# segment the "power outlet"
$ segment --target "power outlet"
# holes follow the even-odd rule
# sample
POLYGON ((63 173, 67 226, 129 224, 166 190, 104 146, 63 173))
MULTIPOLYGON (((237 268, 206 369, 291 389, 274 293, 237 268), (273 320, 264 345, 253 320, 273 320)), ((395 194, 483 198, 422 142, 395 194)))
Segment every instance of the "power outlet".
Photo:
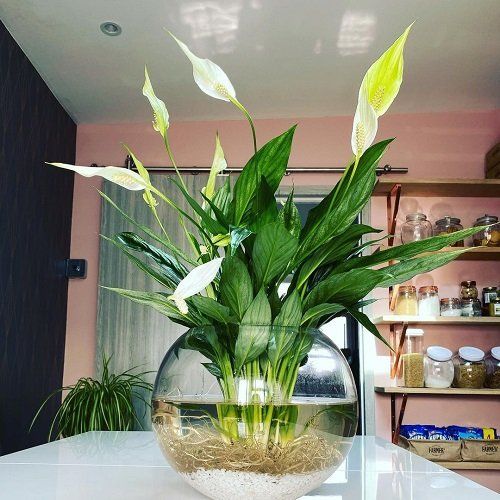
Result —
POLYGON ((66 277, 70 279, 78 278, 82 279, 86 278, 87 272, 87 261, 84 259, 66 259, 66 277))

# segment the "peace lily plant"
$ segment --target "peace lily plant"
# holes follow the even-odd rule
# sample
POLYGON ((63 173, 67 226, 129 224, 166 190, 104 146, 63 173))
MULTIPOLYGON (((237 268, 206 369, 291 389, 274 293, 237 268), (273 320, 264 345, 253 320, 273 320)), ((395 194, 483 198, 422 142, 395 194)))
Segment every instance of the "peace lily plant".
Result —
MULTIPOLYGON (((368 70, 360 86, 352 133, 352 156, 341 179, 328 195, 310 213, 302 227, 292 191, 281 208, 277 207, 275 195, 287 168, 295 126, 258 148, 254 123, 246 108, 237 100, 235 90, 225 72, 211 60, 198 58, 183 42, 171 35, 192 64, 194 80, 200 89, 209 96, 232 103, 249 121, 255 151, 232 188, 228 180, 220 187, 216 187, 217 176, 227 165, 219 137, 215 140, 215 154, 206 187, 199 193, 189 193, 179 172, 169 141, 169 115, 166 105, 155 93, 146 68, 143 92, 153 110, 153 127, 161 135, 168 156, 178 175, 171 178, 172 188, 181 192, 192 210, 184 211, 165 193, 157 189, 139 159, 131 152, 138 173, 118 167, 82 167, 56 163, 51 165, 72 170, 84 176, 100 176, 129 190, 140 191, 158 223, 156 228, 148 227, 135 220, 103 193, 102 197, 136 227, 138 232, 123 232, 108 239, 139 268, 158 283, 158 291, 144 291, 107 288, 122 296, 155 309, 175 322, 188 327, 211 325, 213 334, 201 335, 198 328, 187 334, 184 347, 201 352, 209 361, 204 366, 217 378, 226 402, 234 402, 237 395, 237 379, 243 376, 264 380, 286 400, 291 398, 300 366, 312 345, 306 327, 318 327, 335 316, 349 314, 380 340, 386 342, 362 310, 366 296, 377 287, 387 288, 449 263, 466 249, 437 252, 477 232, 476 227, 363 255, 363 251, 380 239, 380 230, 354 222, 369 200, 376 182, 376 167, 393 139, 386 139, 374 144, 378 119, 386 112, 398 93, 403 78, 403 50, 411 25, 368 70), (161 201, 177 212, 191 251, 186 253, 172 241, 155 209, 161 201), (274 327, 290 327, 295 334, 284 335, 274 327), (280 284, 290 282, 286 292, 280 295, 280 284)), ((268 438, 271 424, 269 415, 250 412, 244 416, 247 425, 262 424, 265 430, 263 440, 268 438)), ((220 428, 231 440, 239 439, 230 412, 219 414, 220 428)), ((285 443, 290 428, 284 428, 275 434, 285 443)))

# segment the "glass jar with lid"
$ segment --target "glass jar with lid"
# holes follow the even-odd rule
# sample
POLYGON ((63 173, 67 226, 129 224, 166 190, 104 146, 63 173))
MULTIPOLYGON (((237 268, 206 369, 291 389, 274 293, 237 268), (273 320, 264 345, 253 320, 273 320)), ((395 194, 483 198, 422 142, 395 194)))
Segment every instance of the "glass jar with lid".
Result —
POLYGON ((498 291, 497 287, 493 286, 488 286, 490 287, 485 287, 482 289, 483 309, 483 314, 486 316, 490 315, 489 314, 489 305, 492 300, 496 299, 498 295, 498 291))
MULTIPOLYGON (((445 216, 435 222, 434 233, 435 236, 442 234, 447 234, 456 232, 463 229, 463 227, 459 218, 449 216, 445 216)), ((465 241, 461 240, 456 242, 451 246, 458 247, 463 247, 465 241)))
POLYGON ((500 389, 500 346, 492 348, 489 354, 485 357, 486 371, 486 377, 485 386, 489 388, 500 389))
POLYGON ((492 317, 500 317, 500 297, 496 297, 498 298, 491 299, 489 304, 488 307, 489 316, 492 317))
POLYGON ((476 283, 476 281, 472 280, 466 280, 461 282, 460 297, 462 299, 477 299, 478 297, 478 291, 476 283))
POLYGON ((482 308, 481 303, 479 299, 467 298, 461 300, 461 316, 468 317, 477 317, 482 316, 482 308))
POLYGON ((428 346, 424 360, 424 377, 425 387, 436 388, 447 388, 451 386, 454 376, 454 367, 452 359, 453 354, 451 350, 441 346, 428 346))
POLYGON ((459 388, 466 388, 479 389, 483 387, 486 377, 486 367, 484 359, 485 354, 482 350, 475 347, 465 346, 459 349, 458 353, 453 357, 454 369, 454 377, 453 386, 459 388))
POLYGON ((395 308, 395 314, 400 315, 418 315, 418 306, 416 290, 416 286, 405 286, 398 286, 395 308))
POLYGON ((406 332, 406 336, 400 361, 400 368, 397 382, 399 387, 424 387, 424 358, 423 339, 424 331, 421 329, 414 329, 408 328, 406 332))
POLYGON ((474 224, 474 226, 480 226, 491 225, 491 226, 473 235, 473 246, 483 246, 496 247, 500 246, 500 225, 498 217, 490 215, 486 215, 483 217, 478 218, 474 224))
POLYGON ((427 219, 426 215, 421 213, 411 213, 406 216, 406 220, 401 227, 401 240, 403 244, 422 240, 432 236, 432 225, 427 219))
POLYGON ((424 286, 419 288, 418 295, 418 312, 419 316, 440 316, 440 303, 438 293, 438 286, 424 286))
POLYGON ((444 298, 440 300, 440 315, 446 317, 456 317, 462 315, 462 311, 460 299, 456 298, 444 298))

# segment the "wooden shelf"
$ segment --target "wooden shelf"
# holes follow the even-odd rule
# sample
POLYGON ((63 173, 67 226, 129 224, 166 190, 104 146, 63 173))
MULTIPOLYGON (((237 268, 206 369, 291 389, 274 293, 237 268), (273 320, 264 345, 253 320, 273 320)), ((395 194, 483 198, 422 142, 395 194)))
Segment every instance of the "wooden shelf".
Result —
POLYGON ((387 394, 409 394, 432 395, 463 395, 486 396, 500 396, 500 389, 482 389, 448 388, 443 389, 431 388, 412 388, 406 387, 384 386, 375 386, 375 392, 387 394))
POLYGON ((463 461, 461 462, 433 462, 436 464, 448 469, 455 470, 500 470, 500 462, 468 462, 463 461))
POLYGON ((389 314, 373 318, 372 321, 375 325, 391 325, 405 323, 413 324, 444 325, 479 326, 500 325, 500 317, 450 317, 432 316, 426 317, 389 314))
MULTIPOLYGON (((468 251, 462 254, 454 260, 461 261, 500 261, 500 247, 471 247, 468 251)), ((442 248, 441 252, 457 250, 460 248, 458 247, 447 247, 443 249, 442 248)))
POLYGON ((416 197, 420 196, 431 197, 500 197, 500 179, 409 179, 402 176, 389 176, 379 178, 373 193, 374 196, 385 196, 389 195, 394 185, 401 184, 402 188, 402 196, 407 196, 416 197))

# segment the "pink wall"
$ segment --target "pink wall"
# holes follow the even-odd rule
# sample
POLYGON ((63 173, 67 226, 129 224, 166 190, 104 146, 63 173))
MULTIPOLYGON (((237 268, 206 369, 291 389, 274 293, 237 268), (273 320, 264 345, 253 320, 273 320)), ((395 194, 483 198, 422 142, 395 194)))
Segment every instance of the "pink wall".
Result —
MULTIPOLYGON (((383 116, 380 123, 379 138, 398 136, 383 160, 395 166, 409 167, 408 177, 484 178, 484 156, 487 150, 500 139, 500 110, 488 112, 445 113, 383 116)), ((98 238, 100 222, 100 201, 94 188, 100 184, 76 176, 73 214, 72 257, 88 258, 89 264, 87 280, 70 281, 64 383, 72 383, 81 376, 90 376, 94 371, 95 333, 97 298, 98 238)), ((342 166, 349 159, 351 117, 263 120, 257 122, 258 139, 260 144, 283 131, 294 123, 299 122, 290 164, 294 166, 342 166)), ((126 142, 146 165, 168 165, 160 138, 150 124, 127 124, 79 125, 77 140, 77 163, 81 165, 97 164, 122 165, 125 157, 120 142, 126 142)), ((251 153, 251 142, 247 123, 243 121, 193 122, 174 123, 170 129, 172 146, 179 165, 209 166, 212 158, 215 132, 219 131, 228 162, 231 166, 243 166, 251 153)), ((433 403, 427 419, 431 423, 469 423, 467 414, 500 415, 498 401, 457 400, 421 399, 409 402, 407 421, 421 421, 422 410, 433 403), (457 417, 453 422, 446 420, 447 413, 457 417)), ((433 279, 451 293, 462 278, 477 279, 481 285, 491 281, 491 270, 500 275, 500 265, 455 263, 433 274, 433 279)), ((433 200, 405 200, 402 206, 403 213, 417 203, 430 214, 451 210, 463 216, 467 223, 485 212, 484 200, 468 200, 457 205, 456 200, 433 200)), ((428 336, 428 341, 448 344, 452 349, 469 342, 484 348, 500 344, 497 328, 483 334, 472 329, 450 335, 450 330, 434 329, 428 336)), ((377 434, 388 437, 389 399, 378 395, 376 402, 377 434)), ((335 183, 333 176, 310 175, 293 178, 294 184, 322 185, 335 183)), ((372 205, 374 226, 385 227, 384 199, 376 199, 372 205)), ((500 213, 499 200, 489 200, 491 212, 500 213)), ((484 417, 484 422, 475 421, 470 423, 494 425, 489 418, 484 417)), ((379 354, 384 355, 383 349, 379 347, 379 354)))

